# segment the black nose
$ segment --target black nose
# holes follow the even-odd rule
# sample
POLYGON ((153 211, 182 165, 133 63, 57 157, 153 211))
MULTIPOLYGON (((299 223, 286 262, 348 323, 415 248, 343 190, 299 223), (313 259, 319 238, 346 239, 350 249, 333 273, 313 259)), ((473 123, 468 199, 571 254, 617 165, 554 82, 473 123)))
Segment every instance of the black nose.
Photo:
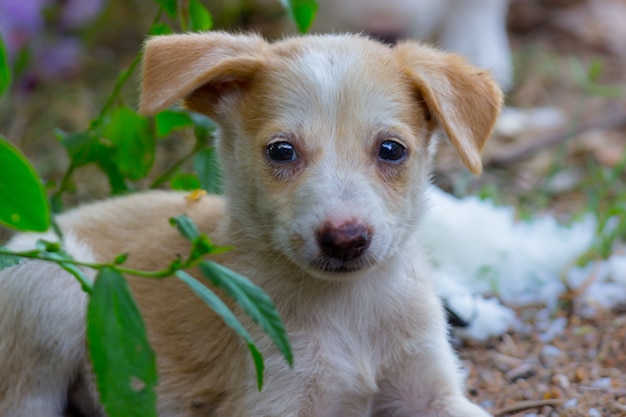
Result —
POLYGON ((343 261, 348 261, 360 257, 370 246, 372 234, 371 229, 366 225, 356 222, 350 222, 337 226, 327 222, 318 230, 317 239, 319 247, 323 255, 343 261))

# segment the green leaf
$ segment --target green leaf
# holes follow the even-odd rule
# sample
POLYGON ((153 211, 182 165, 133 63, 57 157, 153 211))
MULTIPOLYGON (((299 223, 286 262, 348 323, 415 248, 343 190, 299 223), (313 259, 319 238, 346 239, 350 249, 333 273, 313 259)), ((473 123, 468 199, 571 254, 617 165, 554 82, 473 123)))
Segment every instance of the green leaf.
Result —
POLYGON ((10 64, 8 58, 7 51, 2 37, 0 33, 0 97, 9 89, 11 82, 11 77, 12 79, 10 64))
POLYGON ((193 166, 198 175, 200 187, 209 193, 220 194, 222 190, 221 169, 216 155, 215 148, 211 147, 200 150, 193 158, 193 166))
POLYGON ((226 247, 216 247, 204 233, 196 238, 192 242, 192 248, 190 254, 190 258, 194 260, 200 259, 204 255, 210 253, 222 252, 229 249, 226 247))
POLYGON ((587 71, 587 76, 589 80, 593 82, 597 82, 604 69, 604 61, 598 57, 594 57, 590 62, 587 71))
POLYGON ((603 61, 598 59, 592 60, 588 68, 587 69, 579 58, 572 58, 570 61, 571 72, 574 80, 583 91, 587 94, 593 96, 609 98, 616 98, 622 96, 626 87, 623 85, 606 85, 596 83, 597 79, 600 75, 603 69, 603 61))
POLYGON ((156 3, 165 10, 169 17, 174 18, 176 17, 177 11, 177 0, 155 0, 156 3))
POLYGON ((61 243, 57 241, 49 241, 41 239, 36 240, 36 248, 41 251, 54 253, 56 252, 60 252, 63 254, 61 247, 61 243))
POLYGON ((55 135, 65 148, 70 157, 73 168, 81 167, 90 163, 96 163, 107 176, 113 194, 118 194, 128 190, 125 180, 125 175, 120 171, 120 167, 116 164, 114 150, 112 143, 102 138, 96 133, 92 131, 83 132, 69 135, 57 128, 55 135))
POLYGON ((293 365, 293 358, 291 349, 284 326, 272 301, 268 295, 259 287, 255 285, 248 279, 223 266, 211 261, 203 261, 199 266, 201 271, 209 280, 215 286, 222 289, 238 303, 243 309, 268 335, 276 345, 289 364, 293 365))
POLYGON ((158 23, 153 24, 148 33, 152 36, 163 35, 172 34, 173 30, 170 25, 160 22, 156 22, 158 23))
POLYGON ((303 33, 307 32, 313 23, 318 7, 317 0, 279 0, 288 12, 289 16, 296 24, 300 32, 303 33))
POLYGON ((187 127, 193 125, 193 122, 190 116, 186 112, 170 110, 165 110, 155 115, 156 129, 157 135, 160 137, 164 137, 170 134, 173 130, 187 127))
POLYGON ((114 158, 117 166, 122 175, 132 180, 137 180, 147 175, 154 161, 155 151, 155 143, 154 138, 150 131, 148 121, 131 109, 122 105, 112 111, 109 119, 103 129, 102 135, 111 141, 114 147, 114 158))
POLYGON ((23 259, 19 257, 14 255, 8 254, 0 254, 0 270, 16 265, 23 259))
POLYGON ((14 229, 25 231, 46 231, 50 226, 50 211, 44 187, 37 173, 20 151, 0 135, 0 223, 14 229))
POLYGON ((194 134, 198 143, 202 145, 207 145, 212 138, 216 128, 215 122, 211 119, 206 116, 199 113, 192 112, 190 115, 192 120, 194 124, 194 134))
POLYGON ((83 132, 72 134, 67 134, 59 129, 55 129, 55 136, 61 143, 68 153, 74 167, 80 167, 89 163, 95 162, 99 160, 103 153, 110 157, 111 153, 111 149, 101 142, 97 136, 91 132, 83 132))
POLYGON ((156 395, 154 389, 157 383, 157 376, 155 356, 148 342, 144 323, 124 278, 115 269, 103 268, 97 276, 87 309, 87 336, 88 348, 95 373, 101 401, 108 417, 156 417, 156 395))
POLYGON ((125 181, 125 176, 120 170, 118 166, 113 159, 106 159, 101 157, 98 162, 98 165, 101 169, 107 176, 111 190, 113 194, 120 194, 128 191, 128 187, 125 181))
POLYGON ((197 175, 193 174, 183 173, 179 173, 171 178, 170 183, 170 187, 174 190, 185 191, 189 191, 196 190, 201 188, 200 181, 197 175))
POLYGON ((251 337, 228 306, 212 291, 186 272, 180 270, 176 272, 177 277, 187 284, 213 311, 223 319, 225 323, 237 333, 246 343, 253 359, 257 374, 258 389, 261 390, 263 386, 263 382, 264 362, 262 356, 251 337))
POLYGON ((191 241, 197 238, 200 234, 193 220, 186 215, 183 214, 169 219, 170 224, 177 227, 182 236, 191 241))
POLYGON ((121 265, 125 263, 127 261, 129 253, 123 253, 121 254, 116 256, 114 260, 114 264, 117 265, 121 265))
POLYGON ((189 25, 191 30, 197 32, 210 30, 213 25, 212 17, 210 13, 202 3, 198 0, 189 0, 189 25))

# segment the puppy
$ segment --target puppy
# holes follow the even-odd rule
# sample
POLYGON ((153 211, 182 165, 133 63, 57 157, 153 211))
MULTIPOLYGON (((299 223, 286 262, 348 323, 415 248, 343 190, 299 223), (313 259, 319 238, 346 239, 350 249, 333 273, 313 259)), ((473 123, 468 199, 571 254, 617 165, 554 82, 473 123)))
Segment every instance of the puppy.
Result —
MULTIPOLYGON (((244 315, 240 315, 267 362, 264 391, 257 392, 254 369, 245 344, 178 279, 156 281, 127 277, 145 320, 159 364, 158 409, 160 416, 262 417, 277 416, 309 417, 390 416, 487 417, 487 413, 464 397, 457 359, 448 342, 442 304, 431 288, 429 267, 421 248, 418 225, 426 206, 424 197, 437 130, 444 131, 471 172, 481 171, 480 151, 491 132, 500 107, 501 93, 487 72, 468 65, 463 59, 410 41, 390 47, 357 35, 307 36, 269 44, 259 37, 214 32, 156 37, 147 42, 144 55, 141 112, 152 115, 182 99, 187 107, 212 117, 220 126, 217 146, 225 177, 225 197, 206 196, 196 201, 176 192, 154 191, 90 204, 57 217, 66 235, 65 248, 76 257, 90 261, 111 261, 118 253, 127 253, 130 268, 158 270, 188 249, 188 242, 167 222, 170 217, 185 213, 218 244, 236 248, 212 259, 250 278, 271 296, 284 321, 294 353, 295 364, 291 370, 269 339, 244 315)), ((91 416, 102 416, 85 351, 85 295, 73 277, 51 265, 37 260, 0 271, 0 414, 4 417, 58 417, 69 409, 91 416)), ((38 235, 18 235, 9 246, 15 249, 32 247, 38 235)))
POLYGON ((318 0, 319 9, 313 30, 320 32, 345 31, 346 30, 361 31, 381 40, 392 43, 399 39, 407 38, 436 41, 441 48, 464 55, 475 65, 491 70, 502 88, 508 89, 512 84, 512 60, 506 27, 508 0, 322 0, 318 0))

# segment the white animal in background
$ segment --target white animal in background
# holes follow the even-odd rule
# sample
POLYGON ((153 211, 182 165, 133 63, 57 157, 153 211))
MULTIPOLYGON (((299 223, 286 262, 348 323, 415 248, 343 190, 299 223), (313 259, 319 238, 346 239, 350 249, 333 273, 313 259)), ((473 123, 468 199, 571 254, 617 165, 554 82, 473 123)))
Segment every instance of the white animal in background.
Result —
POLYGON ((491 71, 502 88, 507 89, 512 86, 512 58, 506 28, 506 21, 508 9, 508 0, 318 0, 319 8, 312 32, 335 32, 352 31, 363 32, 385 41, 392 42, 405 38, 433 41, 444 50, 459 53, 467 57, 473 64, 491 71))
MULTIPOLYGON (((463 58, 408 41, 390 47, 357 35, 305 36, 270 44, 258 37, 213 32, 155 37, 147 42, 144 55, 141 111, 153 115, 182 99, 187 107, 212 117, 221 128, 216 145, 224 172, 225 197, 207 196, 195 201, 178 192, 154 191, 90 204, 61 215, 57 219, 66 236, 65 249, 74 256, 93 261, 111 261, 118 253, 128 253, 127 267, 151 270, 164 268, 179 254, 189 252, 189 243, 167 222, 170 217, 185 213, 217 244, 236 248, 211 258, 249 278, 271 296, 284 322, 294 352, 295 364, 291 370, 267 336, 245 316, 241 316, 267 363, 264 392, 257 392, 254 368, 244 342, 178 279, 156 281, 127 277, 142 312, 159 365, 158 410, 160 417, 392 417, 488 417, 487 413, 465 397, 457 359, 449 343, 442 302, 434 292, 418 226, 423 216, 433 145, 440 130, 446 134, 471 172, 481 172, 480 151, 493 129, 501 104, 501 92, 487 72, 466 63, 463 58)), ((68 408, 90 416, 103 416, 93 385, 85 347, 85 295, 71 274, 42 261, 31 261, 0 271, 0 412, 3 417, 61 417, 68 408)), ((8 247, 32 247, 39 235, 18 235, 8 247)))

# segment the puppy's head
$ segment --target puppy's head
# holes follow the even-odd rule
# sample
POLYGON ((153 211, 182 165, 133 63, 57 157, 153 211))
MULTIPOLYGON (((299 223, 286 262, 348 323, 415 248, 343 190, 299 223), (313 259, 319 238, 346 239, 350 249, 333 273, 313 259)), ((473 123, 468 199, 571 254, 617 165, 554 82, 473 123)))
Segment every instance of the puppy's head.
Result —
POLYGON ((427 181, 435 131, 442 129, 458 151, 466 166, 475 174, 481 171, 480 152, 491 131, 500 108, 501 94, 487 73, 465 63, 462 59, 410 41, 391 48, 358 36, 315 36, 296 38, 270 44, 255 36, 211 33, 157 37, 147 41, 144 58, 141 109, 146 115, 160 111, 182 98, 188 108, 210 115, 222 128, 217 145, 224 171, 227 194, 233 221, 251 239, 268 247, 315 276, 327 279, 347 279, 356 271, 384 263, 400 251, 414 233, 424 208, 423 195, 427 181))

